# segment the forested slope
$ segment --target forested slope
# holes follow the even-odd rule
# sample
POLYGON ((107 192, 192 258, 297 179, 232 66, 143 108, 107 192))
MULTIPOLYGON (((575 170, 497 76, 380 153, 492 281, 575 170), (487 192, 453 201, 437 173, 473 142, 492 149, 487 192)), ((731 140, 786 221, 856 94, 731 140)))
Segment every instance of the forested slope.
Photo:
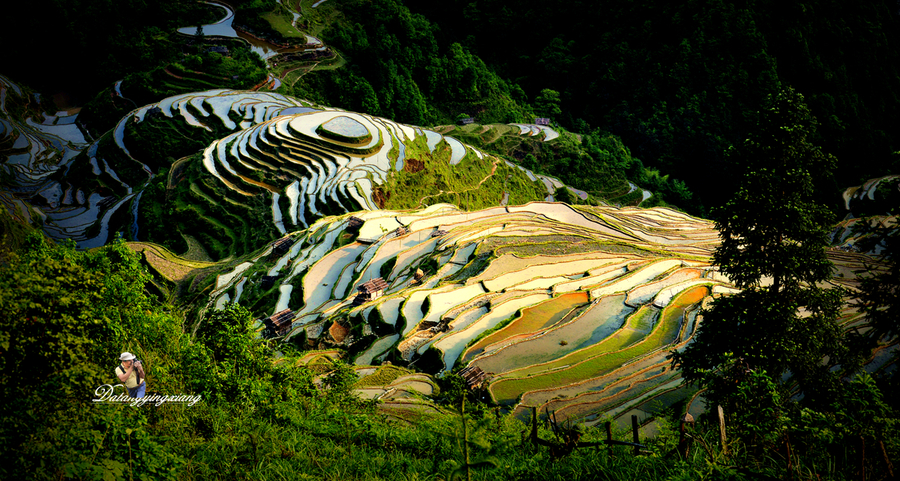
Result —
POLYGON ((686 180, 698 197, 693 208, 718 204, 731 186, 731 167, 724 162, 723 150, 745 137, 764 98, 781 86, 792 86, 803 94, 820 123, 819 136, 823 148, 840 159, 836 177, 860 181, 890 170, 900 139, 889 126, 900 124, 900 48, 900 25, 895 1, 838 2, 758 1, 623 2, 549 1, 526 0, 512 4, 495 0, 433 2, 410 0, 405 4, 439 24, 443 39, 462 43, 506 79, 514 79, 533 100, 544 88, 560 92, 562 122, 579 131, 600 128, 618 135, 644 163, 686 180))

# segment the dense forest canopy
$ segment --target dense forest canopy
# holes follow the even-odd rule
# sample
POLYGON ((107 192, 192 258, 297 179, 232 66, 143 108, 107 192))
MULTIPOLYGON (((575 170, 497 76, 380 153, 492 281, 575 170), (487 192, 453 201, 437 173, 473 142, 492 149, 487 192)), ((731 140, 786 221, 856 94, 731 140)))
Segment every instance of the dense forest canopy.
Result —
MULTIPOLYGON (((441 38, 462 43, 505 78, 514 80, 533 99, 544 88, 560 92, 563 122, 576 130, 598 127, 618 135, 644 163, 686 180, 703 205, 719 205, 737 180, 723 157, 724 148, 745 138, 766 96, 782 86, 790 86, 802 93, 821 124, 818 134, 823 149, 840 159, 835 177, 851 183, 882 174, 897 166, 891 153, 900 149, 900 140, 894 127, 900 122, 900 15, 896 2, 884 0, 859 2, 741 1, 704 0, 685 2, 641 2, 525 1, 514 4, 494 0, 434 2, 411 0, 405 4, 439 24, 441 38)), ((833 191, 836 185, 830 180, 824 187, 833 191)))
POLYGON ((204 18, 198 3, 191 0, 173 0, 164 2, 87 0, 48 0, 36 2, 22 2, 17 5, 14 22, 9 16, 7 24, 0 32, 0 40, 4 45, 17 47, 4 49, 2 55, 5 74, 48 94, 64 91, 75 97, 74 101, 82 104, 91 98, 96 91, 132 72, 144 70, 174 57, 179 47, 169 40, 170 32, 178 27, 191 24, 204 18))

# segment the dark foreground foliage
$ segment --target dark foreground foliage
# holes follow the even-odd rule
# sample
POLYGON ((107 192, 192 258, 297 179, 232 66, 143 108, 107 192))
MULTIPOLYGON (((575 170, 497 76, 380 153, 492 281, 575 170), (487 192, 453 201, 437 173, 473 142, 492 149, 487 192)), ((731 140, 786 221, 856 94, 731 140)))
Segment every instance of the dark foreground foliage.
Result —
MULTIPOLYGON (((136 255, 121 241, 89 253, 50 244, 35 234, 20 252, 5 254, 0 270, 0 306, 5 314, 0 335, 0 386, 3 402, 0 407, 0 477, 7 479, 421 479, 521 479, 550 480, 593 479, 864 479, 884 479, 889 469, 886 460, 898 459, 897 417, 870 376, 849 384, 833 407, 788 413, 776 389, 767 390, 775 397, 753 399, 760 408, 734 414, 726 449, 718 440, 718 427, 704 420, 688 430, 691 449, 678 451, 678 432, 664 419, 645 453, 635 457, 629 448, 582 448, 564 456, 551 456, 551 449, 531 445, 528 427, 470 400, 463 405, 463 390, 443 382, 447 390, 431 415, 412 415, 357 399, 351 390, 356 377, 347 365, 300 367, 293 351, 278 352, 255 336, 251 315, 237 304, 205 316, 195 333, 185 327, 190 320, 143 293, 147 276, 136 255), (133 405, 95 402, 97 386, 112 383, 118 353, 131 350, 147 365, 149 392, 164 395, 190 394, 202 396, 196 404, 133 405), (319 388, 313 381, 324 374, 319 388)), ((540 427, 539 437, 557 444, 569 436, 540 427)), ((586 429, 579 440, 596 442, 606 438, 601 429, 586 429)), ((753 386, 772 382, 761 376, 753 386)))

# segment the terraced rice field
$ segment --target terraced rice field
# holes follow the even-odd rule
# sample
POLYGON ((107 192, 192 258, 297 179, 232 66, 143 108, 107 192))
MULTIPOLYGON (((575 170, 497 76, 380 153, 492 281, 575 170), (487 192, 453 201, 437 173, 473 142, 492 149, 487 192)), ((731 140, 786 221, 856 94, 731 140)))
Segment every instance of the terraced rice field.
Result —
MULTIPOLYGON (((108 135, 89 144, 70 137, 64 114, 19 122, 0 118, 0 142, 14 151, 4 166, 30 194, 44 196, 49 206, 39 213, 14 196, 0 196, 5 206, 25 219, 40 214, 50 235, 76 239, 82 247, 105 242, 114 223, 128 223, 136 234, 151 226, 138 226, 137 212, 142 191, 158 173, 129 149, 132 134, 156 118, 182 125, 185 135, 216 135, 192 165, 198 173, 185 191, 215 211, 249 212, 247 205, 262 200, 251 219, 203 218, 219 237, 239 238, 240 228, 264 236, 290 235, 295 244, 277 256, 266 243, 248 245, 224 267, 212 289, 210 304, 218 307, 235 298, 267 315, 274 310, 291 309, 295 315, 287 339, 301 334, 311 346, 342 347, 361 341, 355 362, 365 365, 386 361, 408 363, 434 374, 474 365, 487 372, 487 392, 500 404, 520 415, 533 406, 556 410, 565 418, 595 421, 603 414, 651 413, 653 402, 670 403, 691 396, 664 357, 689 342, 700 320, 699 307, 713 296, 736 292, 728 280, 708 264, 719 239, 712 223, 666 208, 574 207, 554 202, 527 202, 502 179, 518 182, 531 198, 544 198, 563 185, 558 181, 510 165, 440 133, 362 114, 325 108, 279 94, 214 90, 172 97, 134 110, 108 135), (389 190, 399 177, 434 173, 463 185, 436 194, 430 185, 418 191, 389 190), (116 196, 104 196, 73 183, 45 181, 63 167, 116 190, 116 196), (462 201, 474 184, 493 199, 468 212, 443 201, 462 201), (359 286, 382 276, 388 287, 371 299, 356 299, 359 286), (407 198, 403 208, 382 209, 389 195, 407 198), (363 222, 357 230, 350 227, 352 215, 363 222)), ((433 388, 428 379, 412 375, 366 394, 403 405, 397 409, 413 416, 429 410, 408 398, 433 388)), ((175 283, 210 264, 185 259, 147 244, 137 246, 153 268, 175 283)), ((869 258, 857 253, 835 250, 829 253, 839 269, 833 283, 852 288, 869 258)), ((23 91, 0 76, 0 110, 23 91)), ((847 194, 848 202, 869 199, 879 187, 875 180, 847 194)), ((857 312, 847 311, 841 321, 848 330, 862 325, 857 312)), ((545 129, 506 126, 528 135, 551 137, 545 129)), ((180 168, 172 167, 166 188, 179 188, 180 168)), ((877 355, 871 366, 881 367, 892 347, 877 355)))
POLYGON ((535 333, 553 326, 560 322, 576 308, 586 305, 588 301, 588 295, 583 292, 576 292, 557 297, 540 304, 522 310, 522 315, 514 320, 506 327, 482 339, 470 347, 464 354, 461 361, 465 363, 481 355, 490 353, 501 348, 505 345, 520 339, 524 339, 535 333))
POLYGON ((532 405, 559 404, 562 399, 581 399, 583 407, 566 408, 575 416, 589 416, 612 406, 630 407, 658 384, 673 382, 665 356, 669 349, 686 343, 694 331, 698 306, 716 290, 733 288, 707 261, 716 245, 711 223, 667 209, 574 208, 564 204, 536 202, 520 206, 496 207, 468 213, 445 203, 414 211, 373 211, 354 214, 363 221, 358 234, 365 242, 339 242, 347 233, 349 214, 322 218, 295 235, 297 244, 279 258, 259 257, 263 265, 233 273, 217 292, 227 293, 230 285, 256 282, 255 271, 272 272, 274 266, 291 265, 291 274, 277 280, 275 286, 296 282, 295 276, 304 275, 304 296, 292 296, 288 307, 297 314, 289 338, 302 332, 316 345, 342 345, 327 328, 341 315, 379 335, 369 339, 355 361, 364 365, 386 359, 411 363, 430 372, 451 371, 464 366, 480 366, 488 375, 488 392, 500 403, 517 413, 532 405), (353 306, 358 286, 381 275, 389 286, 383 296, 353 306), (417 269, 430 271, 420 282, 412 278, 417 269))
POLYGON ((128 244, 129 248, 137 252, 143 253, 144 258, 150 266, 168 280, 175 282, 179 282, 185 280, 194 270, 212 267, 217 264, 211 262, 193 261, 181 258, 162 247, 155 244, 133 242, 128 244))
POLYGON ((677 340, 685 318, 685 311, 700 302, 709 292, 708 287, 693 287, 679 296, 660 313, 650 332, 644 332, 655 317, 653 311, 654 307, 646 306, 630 318, 624 329, 604 342, 598 343, 554 361, 501 374, 491 384, 489 392, 496 401, 508 405, 512 403, 523 393, 575 383, 605 374, 621 365, 673 344, 677 340))

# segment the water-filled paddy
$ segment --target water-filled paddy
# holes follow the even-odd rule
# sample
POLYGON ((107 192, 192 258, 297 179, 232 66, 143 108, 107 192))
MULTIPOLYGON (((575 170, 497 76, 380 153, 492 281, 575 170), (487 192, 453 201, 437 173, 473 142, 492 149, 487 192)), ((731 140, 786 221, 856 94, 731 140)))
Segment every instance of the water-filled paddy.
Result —
POLYGON ((572 352, 597 343, 610 335, 621 327, 625 318, 633 309, 624 305, 624 294, 604 298, 595 303, 579 317, 540 336, 528 339, 499 350, 494 354, 476 360, 472 363, 482 368, 485 372, 502 373, 524 367, 536 365, 558 359, 572 352))
POLYGON ((588 303, 588 295, 582 291, 563 295, 524 309, 521 316, 502 329, 482 339, 467 350, 463 358, 463 362, 473 359, 497 343, 502 343, 508 339, 525 334, 535 333, 553 326, 575 308, 588 303))

